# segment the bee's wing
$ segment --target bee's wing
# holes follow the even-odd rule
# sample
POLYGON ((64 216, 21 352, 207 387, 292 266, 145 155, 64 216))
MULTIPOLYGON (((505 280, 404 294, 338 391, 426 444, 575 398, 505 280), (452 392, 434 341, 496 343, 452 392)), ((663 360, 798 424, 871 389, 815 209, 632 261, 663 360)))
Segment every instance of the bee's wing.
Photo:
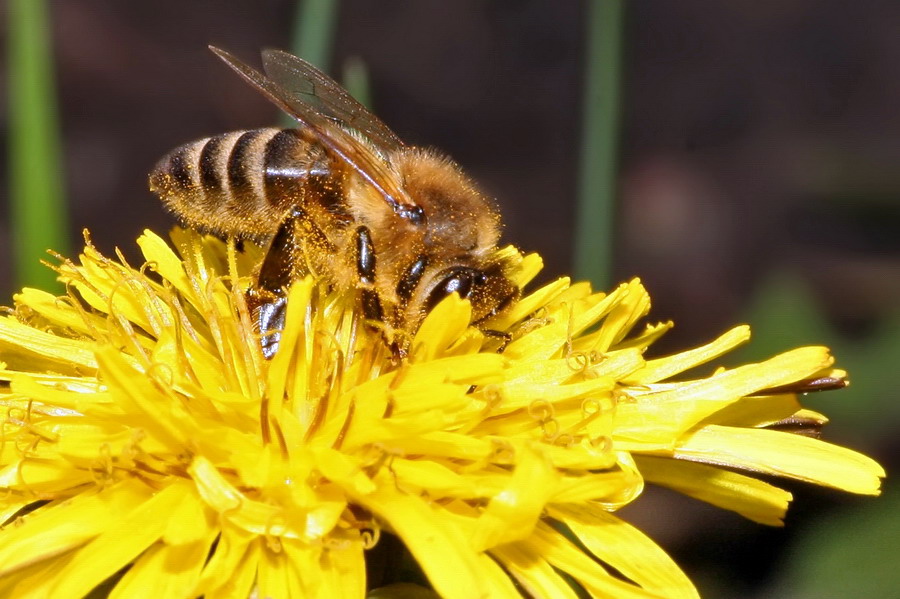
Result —
POLYGON ((367 145, 352 136, 339 126, 332 117, 325 115, 296 95, 223 50, 210 46, 211 50, 249 83, 280 108, 298 120, 302 126, 297 130, 308 142, 321 146, 334 157, 349 165, 380 193, 396 214, 416 224, 423 223, 424 212, 408 195, 383 158, 367 145))
POLYGON ((388 150, 400 147, 403 143, 393 131, 352 96, 338 83, 311 64, 304 60, 281 50, 267 49, 262 52, 264 70, 268 77, 307 107, 313 109, 321 115, 362 134, 377 146, 388 150))

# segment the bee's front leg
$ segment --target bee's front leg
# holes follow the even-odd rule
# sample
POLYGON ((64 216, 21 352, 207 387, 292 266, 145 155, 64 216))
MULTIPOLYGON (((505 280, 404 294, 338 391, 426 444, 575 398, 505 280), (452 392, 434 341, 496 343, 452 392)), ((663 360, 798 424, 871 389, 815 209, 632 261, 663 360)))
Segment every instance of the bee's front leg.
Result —
POLYGON ((376 287, 376 255, 370 231, 366 226, 359 226, 354 233, 355 262, 357 275, 357 290, 359 302, 363 317, 370 327, 381 331, 385 345, 390 348, 394 362, 398 363, 406 357, 406 347, 395 338, 396 328, 387 320, 382 302, 376 287))
POLYGON ((364 318, 368 321, 375 321, 382 323, 384 319, 383 308, 375 286, 376 266, 376 257, 370 231, 367 226, 359 226, 354 232, 355 261, 358 281, 357 288, 359 293, 360 303, 364 318))

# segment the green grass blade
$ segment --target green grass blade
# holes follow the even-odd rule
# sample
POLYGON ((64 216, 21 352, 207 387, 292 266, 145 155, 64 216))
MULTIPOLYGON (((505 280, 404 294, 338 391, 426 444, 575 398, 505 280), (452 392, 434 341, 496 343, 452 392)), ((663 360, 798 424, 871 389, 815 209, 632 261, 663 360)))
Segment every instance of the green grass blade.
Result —
POLYGON ((612 283, 613 226, 615 207, 620 84, 621 52, 624 11, 622 0, 589 0, 587 4, 588 18, 586 69, 581 153, 575 238, 574 271, 577 278, 590 280, 597 287, 605 287, 612 283))
MULTIPOLYGON (((326 72, 332 55, 333 43, 337 17, 338 0, 297 0, 292 33, 291 53, 304 59, 326 72)), ((281 115, 281 126, 290 127, 296 126, 296 120, 286 115, 281 115)))
POLYGON ((324 71, 327 71, 328 64, 331 58, 336 25, 338 4, 337 0, 301 0, 298 4, 294 23, 292 51, 298 56, 310 62, 324 71))
POLYGON ((365 106, 371 109, 371 86, 369 78, 368 70, 364 62, 359 57, 351 56, 346 59, 343 64, 342 83, 349 93, 356 99, 365 106))
POLYGON ((9 110, 10 129, 9 146, 9 163, 11 226, 13 245, 15 286, 39 286, 45 289, 54 285, 55 273, 38 263, 50 248, 68 254, 68 227, 63 187, 63 176, 47 7, 44 0, 8 0, 9 110))

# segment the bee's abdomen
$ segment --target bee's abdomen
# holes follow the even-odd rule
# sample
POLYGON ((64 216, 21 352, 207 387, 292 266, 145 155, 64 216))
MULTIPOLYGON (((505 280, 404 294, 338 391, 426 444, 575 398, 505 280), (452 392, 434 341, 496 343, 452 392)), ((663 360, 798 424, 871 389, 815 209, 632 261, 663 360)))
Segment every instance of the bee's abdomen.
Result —
POLYGON ((186 144, 174 150, 160 160, 150 174, 150 188, 161 197, 166 206, 190 227, 215 233, 245 237, 265 237, 274 233, 286 212, 295 204, 302 201, 304 189, 311 177, 327 175, 327 162, 321 149, 306 142, 292 129, 265 128, 252 130, 231 132, 186 144))

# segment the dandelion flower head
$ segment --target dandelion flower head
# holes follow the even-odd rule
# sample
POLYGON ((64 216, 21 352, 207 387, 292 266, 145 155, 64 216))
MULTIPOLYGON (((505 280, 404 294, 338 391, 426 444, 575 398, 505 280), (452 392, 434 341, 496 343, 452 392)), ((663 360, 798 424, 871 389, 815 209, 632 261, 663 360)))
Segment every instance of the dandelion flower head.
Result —
MULTIPOLYGON (((470 326, 471 307, 452 295, 427 316, 403 361, 395 360, 378 333, 361 321, 352 295, 331 290, 309 276, 288 290, 286 323, 274 358, 265 360, 245 297, 263 253, 176 228, 172 247, 149 231, 137 240, 146 261, 139 267, 104 256, 89 243, 77 263, 63 259, 56 268, 68 291, 63 297, 25 288, 0 323, 0 399, 4 412, 0 442, 0 596, 78 598, 99 587, 114 596, 205 597, 364 597, 367 591, 366 560, 388 535, 402 543, 437 594, 444 598, 509 597, 696 597, 696 589, 656 543, 614 513, 639 497, 646 483, 662 485, 768 525, 780 525, 791 494, 753 475, 791 478, 856 493, 877 494, 883 469, 861 454, 774 426, 789 420, 821 425, 826 418, 799 405, 797 390, 824 380, 838 387, 844 379, 825 347, 802 347, 757 364, 696 370, 749 339, 749 328, 740 325, 702 347, 659 358, 647 350, 671 323, 643 325, 650 299, 637 279, 604 294, 563 278, 530 292, 482 329, 470 326)), ((500 249, 514 283, 524 288, 540 269, 540 258, 500 249)))

